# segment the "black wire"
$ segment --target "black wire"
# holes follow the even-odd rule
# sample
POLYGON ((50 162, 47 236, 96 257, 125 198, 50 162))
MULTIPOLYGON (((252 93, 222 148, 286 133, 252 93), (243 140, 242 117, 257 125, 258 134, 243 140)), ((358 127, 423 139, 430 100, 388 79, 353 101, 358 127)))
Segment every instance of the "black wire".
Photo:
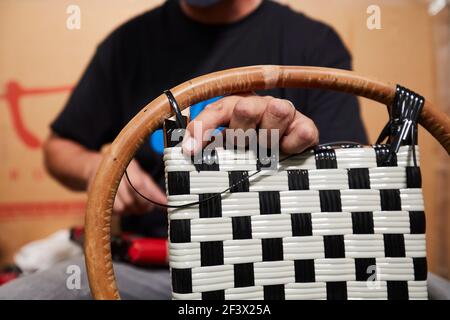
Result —
MULTIPOLYGON (((200 201, 193 202, 181 205, 168 205, 160 203, 151 199, 144 195, 138 190, 134 186, 131 181, 128 174, 127 170, 125 170, 125 176, 127 181, 130 186, 140 197, 149 202, 155 205, 166 208, 183 208, 192 206, 197 205, 215 198, 227 192, 233 188, 237 187, 239 185, 262 171, 262 169, 257 169, 255 172, 245 177, 238 181, 228 188, 221 192, 213 195, 207 198, 200 201)), ((339 141, 337 142, 332 142, 319 145, 318 148, 331 146, 342 145, 360 145, 360 143, 351 141, 339 141)), ((300 153, 289 155, 279 161, 281 163, 290 158, 302 154, 300 153)))
POLYGON ((213 195, 207 198, 200 201, 193 202, 181 205, 168 205, 160 203, 149 198, 144 195, 135 188, 130 179, 128 175, 127 171, 125 171, 125 175, 128 183, 135 192, 141 197, 147 201, 158 206, 166 208, 183 208, 192 206, 197 205, 215 198, 216 197, 220 196, 225 193, 257 174, 261 172, 261 169, 258 169, 257 171, 248 176, 243 178, 228 188, 221 192, 213 195))

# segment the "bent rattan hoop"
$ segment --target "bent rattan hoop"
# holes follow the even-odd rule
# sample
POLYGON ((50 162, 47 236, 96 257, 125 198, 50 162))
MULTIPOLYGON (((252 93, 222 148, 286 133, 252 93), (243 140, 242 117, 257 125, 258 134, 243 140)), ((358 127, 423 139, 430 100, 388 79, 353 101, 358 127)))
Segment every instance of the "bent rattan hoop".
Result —
MULTIPOLYGON (((119 183, 129 162, 148 135, 161 125, 164 120, 174 115, 166 96, 162 94, 142 109, 122 130, 105 154, 89 192, 85 225, 86 234, 85 251, 89 283, 94 299, 120 299, 116 284, 113 267, 110 244, 110 231, 112 208, 119 183)), ((396 90, 395 85, 369 79, 352 72, 334 69, 311 67, 287 66, 271 66, 267 65, 238 68, 213 73, 196 78, 170 89, 182 109, 201 101, 214 97, 233 93, 275 88, 318 88, 346 92, 360 96, 388 105, 392 103, 396 90)), ((427 101, 421 113, 420 124, 435 137, 450 155, 450 118, 441 111, 435 108, 427 101)))

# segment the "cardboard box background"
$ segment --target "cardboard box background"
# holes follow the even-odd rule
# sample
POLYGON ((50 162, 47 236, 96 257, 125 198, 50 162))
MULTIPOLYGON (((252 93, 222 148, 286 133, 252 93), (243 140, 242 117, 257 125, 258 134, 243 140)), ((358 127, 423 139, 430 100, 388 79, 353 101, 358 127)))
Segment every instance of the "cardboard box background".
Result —
MULTIPOLYGON (((68 191, 49 178, 43 169, 42 156, 38 141, 42 141, 48 133, 48 124, 60 110, 93 53, 97 44, 116 26, 133 16, 151 8, 162 1, 156 0, 88 0, 68 1, 41 0, 31 1, 1 0, 0 5, 0 264, 11 262, 14 252, 23 244, 47 235, 58 229, 83 223, 85 194, 68 191), (13 123, 10 104, 12 98, 17 97, 18 84, 24 91, 19 100, 19 109, 25 128, 39 140, 19 136, 18 125, 13 123), (73 3, 81 8, 81 30, 68 30, 66 26, 66 8, 73 3)), ((285 2, 311 16, 327 22, 336 28, 353 54, 355 70, 362 74, 404 85, 421 93, 431 100, 437 100, 437 66, 433 34, 433 19, 428 15, 425 1, 411 0, 382 0, 374 1, 358 0, 290 0, 285 2), (366 26, 367 15, 366 10, 371 3, 381 7, 382 30, 368 30, 366 26)), ((442 186, 448 186, 449 177, 442 177, 442 160, 449 161, 436 143, 422 129, 420 136, 427 220, 429 264, 430 269, 447 277, 450 271, 448 260, 450 243, 448 217, 448 206, 442 206, 442 199, 447 199, 446 191, 442 186)), ((363 115, 371 141, 374 141, 388 118, 384 108, 366 100, 362 100, 363 115)))

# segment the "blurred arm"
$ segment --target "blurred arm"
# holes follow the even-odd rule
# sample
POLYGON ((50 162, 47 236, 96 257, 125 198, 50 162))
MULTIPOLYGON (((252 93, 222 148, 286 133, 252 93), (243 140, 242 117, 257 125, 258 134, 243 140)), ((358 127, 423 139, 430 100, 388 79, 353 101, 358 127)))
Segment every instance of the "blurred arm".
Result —
MULTIPOLYGON (((44 146, 44 160, 47 171, 58 181, 70 189, 76 191, 87 191, 94 178, 102 158, 102 153, 97 151, 91 151, 80 144, 72 140, 66 139, 52 133, 47 140, 44 146)), ((121 214, 130 213, 144 213, 149 212, 154 209, 154 205, 141 198, 131 187, 123 177, 118 188, 112 212, 121 214)), ((166 195, 146 172, 142 170, 137 161, 133 159, 128 166, 127 171, 135 187, 151 197, 154 201, 165 204, 167 201, 166 195)))
POLYGON ((74 191, 86 191, 91 178, 94 174, 101 160, 101 153, 89 150, 78 143, 71 140, 60 137, 56 134, 52 133, 45 142, 43 150, 44 152, 44 160, 45 166, 50 175, 65 186, 74 191))

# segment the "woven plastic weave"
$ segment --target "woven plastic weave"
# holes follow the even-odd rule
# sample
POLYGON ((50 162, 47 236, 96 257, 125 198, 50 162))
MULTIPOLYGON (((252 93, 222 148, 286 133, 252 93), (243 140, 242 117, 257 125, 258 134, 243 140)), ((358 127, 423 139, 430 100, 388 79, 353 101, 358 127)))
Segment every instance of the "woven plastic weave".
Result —
MULTIPOLYGON (((179 147, 165 148, 164 155, 169 205, 178 205, 210 199, 197 205, 169 210, 170 245, 169 250, 174 299, 427 299, 426 279, 427 273, 425 239, 425 218, 421 182, 420 169, 413 164, 411 146, 402 146, 394 159, 388 164, 383 161, 389 148, 383 144, 370 147, 356 146, 324 147, 295 156, 278 164, 278 171, 274 175, 257 174, 247 179, 259 166, 257 157, 249 152, 240 152, 218 149, 213 153, 217 163, 206 165, 194 165, 191 158, 184 156, 179 147), (212 197, 231 187, 228 192, 212 197)), ((416 145, 418 165, 420 159, 416 145)))

